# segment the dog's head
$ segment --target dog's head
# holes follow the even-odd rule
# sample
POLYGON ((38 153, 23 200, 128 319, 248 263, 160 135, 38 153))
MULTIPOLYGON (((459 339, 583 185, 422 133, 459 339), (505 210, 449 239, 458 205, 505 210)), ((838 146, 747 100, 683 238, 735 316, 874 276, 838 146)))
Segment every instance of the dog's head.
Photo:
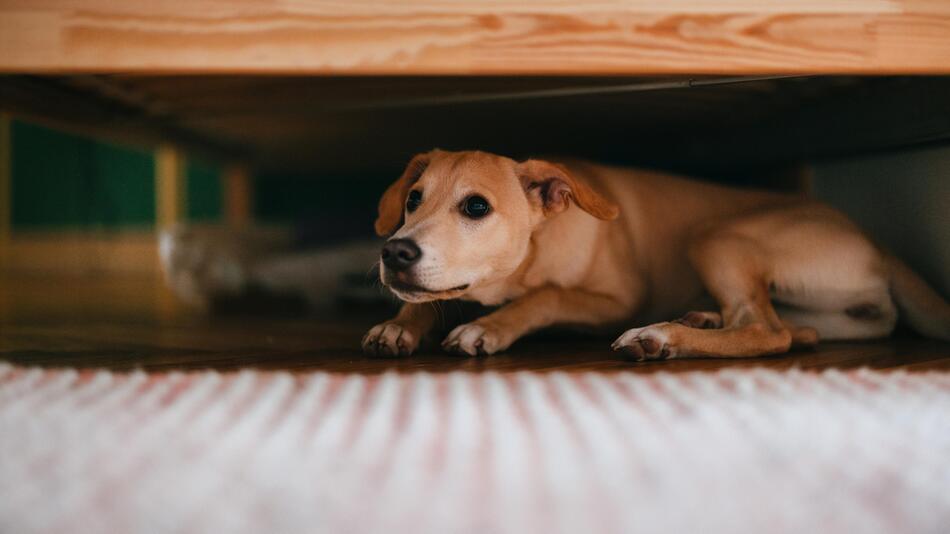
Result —
POLYGON ((587 185, 577 180, 563 167, 546 161, 530 160, 519 163, 509 158, 481 152, 448 152, 437 150, 414 157, 398 180, 385 191, 379 203, 379 216, 374 226, 380 236, 391 236, 381 251, 380 278, 402 301, 417 302, 456 298, 477 287, 499 281, 513 273, 526 258, 532 233, 543 220, 569 208, 572 202, 592 216, 606 220, 616 218, 619 209, 587 185))

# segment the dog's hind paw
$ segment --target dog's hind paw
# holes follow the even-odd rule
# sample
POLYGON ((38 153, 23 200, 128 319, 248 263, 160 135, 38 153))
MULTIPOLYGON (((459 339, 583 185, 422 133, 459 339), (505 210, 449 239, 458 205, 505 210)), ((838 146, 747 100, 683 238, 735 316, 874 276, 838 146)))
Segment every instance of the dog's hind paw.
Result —
POLYGON ((650 360, 659 360, 672 358, 676 356, 675 346, 671 342, 670 327, 678 326, 671 323, 659 323, 645 327, 629 329, 620 336, 612 345, 613 350, 622 351, 636 361, 650 360))
POLYGON ((362 340, 362 349, 367 355, 388 357, 407 356, 411 354, 418 348, 421 336, 408 328, 396 322, 388 322, 373 326, 362 340))

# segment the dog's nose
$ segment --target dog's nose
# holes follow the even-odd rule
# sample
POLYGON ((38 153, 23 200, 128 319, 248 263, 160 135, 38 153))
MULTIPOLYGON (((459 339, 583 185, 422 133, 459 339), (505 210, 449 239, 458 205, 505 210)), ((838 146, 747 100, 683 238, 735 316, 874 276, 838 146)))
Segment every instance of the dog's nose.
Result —
POLYGON ((414 241, 407 239, 395 239, 387 242, 384 246, 381 253, 381 258, 385 266, 389 269, 396 271, 406 270, 417 262, 422 255, 422 251, 414 241))

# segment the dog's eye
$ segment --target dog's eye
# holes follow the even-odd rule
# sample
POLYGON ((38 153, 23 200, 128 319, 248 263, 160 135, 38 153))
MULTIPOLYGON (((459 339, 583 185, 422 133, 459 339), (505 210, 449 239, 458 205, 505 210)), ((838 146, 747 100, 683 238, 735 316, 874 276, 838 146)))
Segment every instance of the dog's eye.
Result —
POLYGON ((463 213, 470 218, 475 219, 482 218, 490 212, 490 205, 486 199, 477 195, 473 195, 464 200, 461 207, 463 213))
POLYGON ((409 213, 414 212, 418 208, 422 201, 422 195, 421 191, 416 190, 412 190, 409 194, 406 203, 406 208, 409 213))

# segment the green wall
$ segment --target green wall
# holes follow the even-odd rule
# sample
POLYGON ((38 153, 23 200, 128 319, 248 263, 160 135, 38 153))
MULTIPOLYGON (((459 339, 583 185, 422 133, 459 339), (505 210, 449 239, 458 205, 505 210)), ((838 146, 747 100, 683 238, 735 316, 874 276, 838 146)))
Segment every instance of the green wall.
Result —
MULTIPOLYGON (((18 120, 11 124, 12 150, 11 172, 12 230, 32 230, 152 228, 155 223, 155 182, 153 153, 146 149, 123 146, 62 132, 18 120)), ((215 221, 220 219, 222 211, 221 198, 222 189, 217 167, 209 163, 189 160, 186 172, 187 218, 193 221, 215 221)))
POLYGON ((818 162, 814 166, 813 188, 816 197, 835 205, 846 213, 879 243, 908 263, 946 296, 950 298, 950 146, 932 146, 831 161, 818 162))
POLYGON ((222 197, 223 191, 220 178, 219 168, 205 162, 188 160, 186 174, 186 191, 187 205, 186 216, 189 221, 215 221, 220 220, 222 213, 222 197))
POLYGON ((12 230, 70 227, 84 228, 153 225, 155 217, 155 191, 153 158, 149 152, 112 145, 14 120, 11 127, 12 141, 11 182, 12 190, 12 230))

